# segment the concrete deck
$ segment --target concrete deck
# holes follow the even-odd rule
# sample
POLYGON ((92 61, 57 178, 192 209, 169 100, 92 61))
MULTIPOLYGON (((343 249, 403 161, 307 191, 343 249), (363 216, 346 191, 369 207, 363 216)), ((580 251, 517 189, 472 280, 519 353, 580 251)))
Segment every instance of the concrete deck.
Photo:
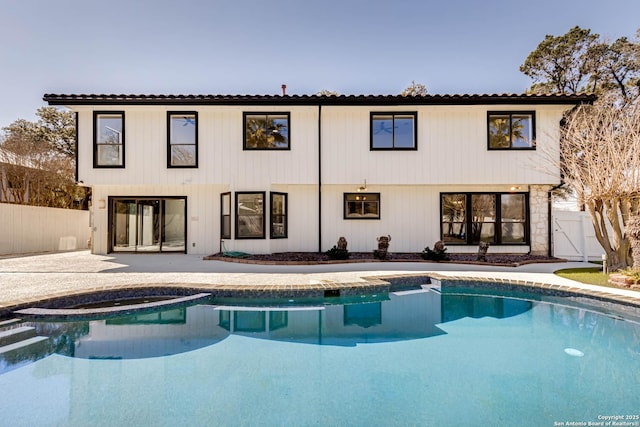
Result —
POLYGON ((517 267, 430 263, 391 262, 309 265, 294 266, 245 264, 203 260, 201 256, 178 254, 127 254, 93 255, 86 251, 24 256, 0 258, 0 312, 13 307, 34 305, 46 299, 88 292, 168 285, 186 287, 192 286, 204 290, 228 286, 234 289, 245 290, 262 288, 321 287, 327 284, 349 283, 354 285, 367 283, 369 278, 407 274, 437 275, 444 278, 464 278, 512 282, 542 283, 563 289, 580 290, 587 294, 606 293, 640 305, 640 291, 590 286, 556 276, 552 273, 558 269, 595 266, 594 264, 575 262, 530 264, 517 267))

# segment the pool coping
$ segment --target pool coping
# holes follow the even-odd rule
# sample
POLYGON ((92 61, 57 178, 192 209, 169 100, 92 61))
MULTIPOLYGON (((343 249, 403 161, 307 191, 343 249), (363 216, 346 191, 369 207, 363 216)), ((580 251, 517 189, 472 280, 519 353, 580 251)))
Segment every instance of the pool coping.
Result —
POLYGON ((180 305, 197 302, 211 297, 211 293, 199 293, 194 295, 166 299, 159 301, 149 302, 138 304, 128 304, 116 306, 89 308, 41 308, 35 307, 14 311, 15 314, 32 318, 41 318, 50 317, 72 319, 96 316, 100 315, 104 317, 121 316, 143 311, 161 308, 169 309, 180 305))
POLYGON ((575 282, 574 286, 492 276, 476 276, 456 273, 444 274, 433 272, 413 273, 369 276, 362 276, 360 282, 339 282, 325 279, 313 284, 262 285, 239 285, 200 283, 175 283, 157 284, 147 283, 105 286, 74 291, 61 292, 27 300, 17 301, 0 307, 0 319, 20 315, 19 311, 27 309, 60 309, 94 302, 148 296, 168 296, 176 298, 184 298, 206 293, 213 297, 260 298, 304 298, 325 297, 332 292, 340 296, 349 296, 393 291, 397 282, 423 284, 429 280, 435 280, 447 286, 458 286, 461 281, 466 285, 473 284, 477 287, 487 287, 497 285, 505 290, 519 290, 561 297, 585 297, 599 301, 640 308, 640 292, 635 296, 612 292, 575 282))

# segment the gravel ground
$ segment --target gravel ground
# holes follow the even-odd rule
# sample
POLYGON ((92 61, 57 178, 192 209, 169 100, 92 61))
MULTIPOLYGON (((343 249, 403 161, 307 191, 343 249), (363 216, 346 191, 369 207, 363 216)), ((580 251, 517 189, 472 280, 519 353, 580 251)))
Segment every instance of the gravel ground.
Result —
MULTIPOLYGON (((285 262, 290 261, 309 262, 328 261, 329 257, 325 253, 303 252, 285 252, 260 255, 252 255, 242 258, 247 260, 285 262)), ((542 256, 538 256, 523 254, 487 254, 487 264, 520 264, 525 261, 530 262, 538 262, 561 261, 557 258, 542 256)), ((405 261, 410 262, 423 260, 420 253, 390 253, 387 259, 398 261, 405 261)), ((477 262, 477 258, 476 254, 449 254, 450 262, 454 263, 459 262, 477 262)), ((376 261, 371 252, 350 252, 350 260, 361 260, 376 261)), ((223 253, 218 253, 211 256, 222 257, 223 253)))

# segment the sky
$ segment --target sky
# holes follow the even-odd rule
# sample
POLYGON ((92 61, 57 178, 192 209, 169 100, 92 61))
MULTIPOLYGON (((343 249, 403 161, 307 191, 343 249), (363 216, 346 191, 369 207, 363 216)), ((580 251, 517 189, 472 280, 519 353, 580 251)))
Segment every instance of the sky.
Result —
POLYGON ((398 94, 413 81, 424 84, 431 94, 523 93, 532 83, 518 68, 548 33, 557 37, 577 24, 612 41, 623 35, 633 39, 640 26, 640 0, 338 0, 0 0, 0 129, 18 119, 36 120, 35 110, 46 105, 41 99, 44 93, 226 94, 281 94, 281 84, 287 84, 287 94, 313 94, 325 89, 344 94, 398 94))

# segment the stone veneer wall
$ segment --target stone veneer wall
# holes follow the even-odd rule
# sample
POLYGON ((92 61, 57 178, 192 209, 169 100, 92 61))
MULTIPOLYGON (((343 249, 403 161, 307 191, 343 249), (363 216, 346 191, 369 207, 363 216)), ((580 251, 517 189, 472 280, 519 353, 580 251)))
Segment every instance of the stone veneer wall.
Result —
POLYGON ((548 185, 530 185, 530 211, 531 255, 548 255, 549 244, 548 225, 549 218, 548 209, 548 192, 552 187, 548 185))

